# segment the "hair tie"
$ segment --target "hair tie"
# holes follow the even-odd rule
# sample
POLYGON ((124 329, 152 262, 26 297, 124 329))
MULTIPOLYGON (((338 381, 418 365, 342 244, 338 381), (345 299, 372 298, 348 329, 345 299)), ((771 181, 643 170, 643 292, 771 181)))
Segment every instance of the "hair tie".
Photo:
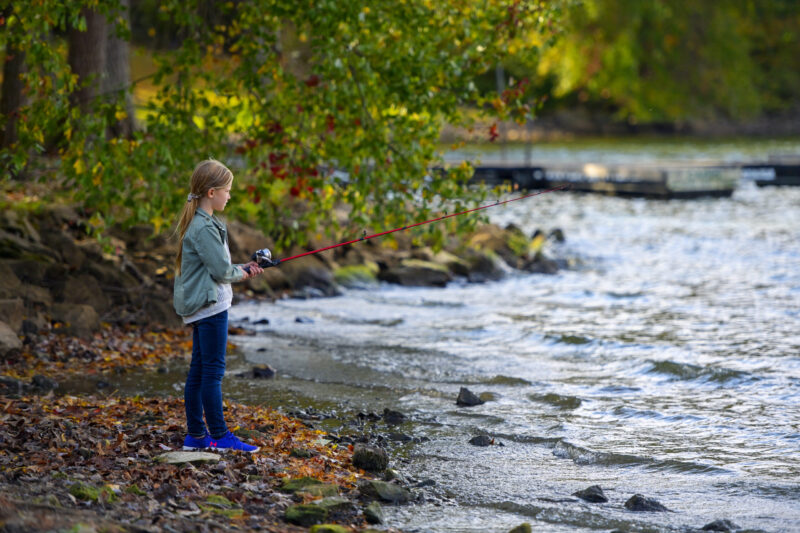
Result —
POLYGON ((193 199, 197 199, 201 198, 201 195, 192 193, 190 192, 187 197, 187 202, 191 202, 193 199))

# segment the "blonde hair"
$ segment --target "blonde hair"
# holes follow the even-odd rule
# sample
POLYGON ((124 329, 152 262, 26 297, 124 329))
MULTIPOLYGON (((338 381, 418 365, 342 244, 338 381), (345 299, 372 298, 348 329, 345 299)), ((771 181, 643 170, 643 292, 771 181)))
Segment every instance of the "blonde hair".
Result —
POLYGON ((179 239, 178 251, 175 262, 176 275, 180 275, 181 269, 183 238, 198 208, 199 200, 206 196, 209 190, 227 187, 233 182, 233 173, 223 164, 213 159, 208 159, 197 164, 191 176, 189 197, 181 212, 176 229, 179 239))

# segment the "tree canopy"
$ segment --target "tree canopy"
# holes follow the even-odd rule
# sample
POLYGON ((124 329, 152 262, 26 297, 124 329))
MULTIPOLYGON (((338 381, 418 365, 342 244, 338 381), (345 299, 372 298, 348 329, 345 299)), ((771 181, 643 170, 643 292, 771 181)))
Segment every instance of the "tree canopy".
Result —
POLYGON ((445 180, 429 175, 429 167, 437 161, 436 145, 443 122, 461 123, 460 106, 476 104, 499 116, 527 114, 523 86, 486 101, 472 82, 515 50, 533 51, 532 34, 539 42, 554 31, 549 27, 560 4, 542 1, 380 0, 371 2, 331 0, 251 0, 245 1, 175 0, 134 3, 133 20, 152 24, 145 33, 164 46, 152 52, 157 69, 147 78, 153 93, 135 112, 138 125, 131 134, 117 134, 114 125, 130 116, 124 97, 142 80, 134 80, 126 90, 103 90, 104 69, 77 73, 74 36, 95 31, 99 13, 107 34, 130 40, 126 2, 115 0, 33 0, 27 3, 4 2, 4 47, 25 53, 23 103, 13 114, 18 132, 13 143, 5 143, 0 157, 12 171, 54 177, 93 213, 92 222, 99 234, 112 223, 153 223, 157 230, 170 226, 187 191, 189 173, 197 161, 212 156, 229 164, 237 174, 235 211, 256 221, 283 246, 295 241, 308 232, 332 226, 334 205, 347 205, 354 227, 398 225, 409 221, 406 204, 414 203, 414 218, 426 217, 444 202, 460 207, 468 167, 452 169, 445 180))

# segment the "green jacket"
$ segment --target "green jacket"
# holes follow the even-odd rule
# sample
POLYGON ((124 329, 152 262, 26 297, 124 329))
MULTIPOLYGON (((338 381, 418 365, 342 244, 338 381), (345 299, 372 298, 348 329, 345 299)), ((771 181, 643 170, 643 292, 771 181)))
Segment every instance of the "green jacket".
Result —
POLYGON ((179 316, 189 316, 206 306, 217 302, 218 296, 218 283, 229 283, 240 281, 244 276, 244 272, 239 265, 233 265, 229 259, 225 249, 227 241, 227 230, 222 222, 202 209, 198 208, 184 236, 182 244, 181 274, 176 276, 174 283, 174 308, 179 316))

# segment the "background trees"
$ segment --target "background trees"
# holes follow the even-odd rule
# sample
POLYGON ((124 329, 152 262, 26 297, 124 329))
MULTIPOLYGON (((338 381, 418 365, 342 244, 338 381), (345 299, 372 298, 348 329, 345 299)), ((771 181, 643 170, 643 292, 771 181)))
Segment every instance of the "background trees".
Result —
MULTIPOLYGON (((4 124, 8 131, 17 116, 18 138, 6 144, 0 157, 13 172, 57 177, 62 188, 74 190, 75 198, 94 213, 92 221, 98 232, 115 222, 150 222, 159 230, 170 225, 185 194, 189 172, 197 160, 214 155, 237 170, 238 214, 255 219, 284 246, 317 228, 331 228, 333 205, 345 203, 355 228, 371 223, 379 228, 408 221, 407 203, 414 202, 414 217, 427 217, 432 206, 465 197, 460 185, 468 175, 468 168, 455 169, 446 180, 430 178, 428 168, 436 159, 436 142, 443 121, 462 122, 459 107, 481 102, 472 80, 492 67, 532 33, 546 31, 557 5, 552 3, 503 0, 475 3, 452 0, 385 0, 368 2, 256 0, 236 2, 170 0, 134 2, 130 19, 127 2, 116 0, 33 0, 28 5, 17 2, 5 6, 5 51, 25 50, 26 76, 14 76, 15 63, 7 60, 9 92, 16 93, 12 80, 22 80, 21 101, 6 98, 4 124), (132 113, 129 100, 139 86, 125 70, 125 43, 133 36, 163 44, 150 51, 155 69, 146 79, 151 95, 132 113), (146 27, 129 28, 129 20, 146 27)), ((507 97, 493 111, 505 114, 515 103, 507 97)))

